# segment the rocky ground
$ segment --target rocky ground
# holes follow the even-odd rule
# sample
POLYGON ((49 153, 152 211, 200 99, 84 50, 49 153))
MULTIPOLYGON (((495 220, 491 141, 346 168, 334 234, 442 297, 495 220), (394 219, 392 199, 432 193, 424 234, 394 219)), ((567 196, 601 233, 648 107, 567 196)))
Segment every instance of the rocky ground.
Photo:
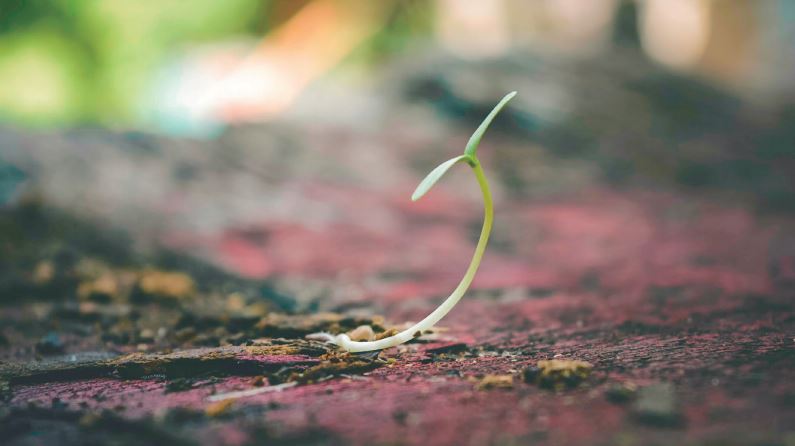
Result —
MULTIPOLYGON (((231 129, 218 141, 170 140, 146 135, 85 130, 46 135, 3 130, 3 159, 27 181, 0 212, 0 436, 9 444, 525 444, 794 444, 795 435, 795 225, 790 206, 789 153, 779 142, 779 113, 747 124, 739 110, 723 117, 734 124, 724 132, 701 123, 702 134, 669 120, 665 136, 646 143, 637 128, 623 143, 614 124, 590 121, 567 134, 565 124, 526 133, 533 102, 519 103, 485 139, 480 151, 496 197, 496 227, 474 287, 439 327, 408 344, 376 354, 347 354, 303 336, 316 331, 344 332, 380 336, 428 314, 454 286, 468 263, 481 220, 476 186, 463 167, 419 203, 408 199, 415 182, 432 166, 460 151, 471 130, 468 115, 489 106, 456 92, 455 78, 435 77, 433 82, 413 82, 414 92, 438 95, 435 109, 406 101, 377 116, 375 128, 353 130, 340 123, 317 122, 231 129), (769 142, 768 152, 749 154, 735 150, 743 136, 769 142), (568 144, 601 128, 580 153, 555 154, 556 144, 568 144), (702 147, 694 152, 657 150, 665 147, 702 147)), ((713 108, 715 97, 701 96, 691 103, 713 108)), ((643 107, 665 118, 671 110, 643 107)), ((577 120, 596 111, 580 107, 577 120)))

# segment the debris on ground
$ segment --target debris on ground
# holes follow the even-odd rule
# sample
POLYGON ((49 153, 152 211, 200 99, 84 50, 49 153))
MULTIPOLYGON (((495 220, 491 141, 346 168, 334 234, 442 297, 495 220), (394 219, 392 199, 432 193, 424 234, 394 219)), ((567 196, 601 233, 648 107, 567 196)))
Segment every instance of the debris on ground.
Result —
POLYGON ((5 444, 423 444, 788 444, 795 421, 795 359, 793 355, 795 248, 789 154, 790 115, 765 114, 699 88, 698 83, 617 54, 620 65, 601 57, 578 59, 572 70, 542 69, 547 88, 534 88, 534 59, 511 64, 489 59, 481 68, 496 85, 523 81, 527 92, 546 90, 549 108, 521 92, 482 144, 498 210, 493 236, 471 290, 432 333, 417 333, 413 341, 387 351, 350 354, 304 336, 320 332, 378 341, 427 316, 448 295, 470 257, 481 215, 466 172, 451 176, 423 201, 409 202, 411 187, 444 152, 466 144, 467 128, 491 108, 495 90, 477 87, 484 74, 467 63, 417 63, 411 103, 403 101, 406 85, 397 83, 368 131, 326 123, 275 121, 232 128, 215 140, 186 140, 92 128, 45 132, 0 128, 1 162, 18 163, 29 176, 30 192, 0 209, 0 432, 5 444), (659 85, 678 84, 669 97, 659 85), (691 96, 690 107, 671 106, 691 96), (686 120, 672 110, 691 110, 686 120))
POLYGON ((477 383, 476 388, 479 390, 506 389, 513 389, 513 375, 487 375, 480 379, 477 383))
POLYGON ((191 277, 183 273, 152 270, 147 270, 142 273, 138 283, 141 292, 146 295, 169 298, 184 298, 194 294, 195 285, 191 277))
POLYGON ((373 370, 388 363, 377 357, 371 359, 364 355, 345 352, 334 351, 319 357, 320 363, 312 366, 302 371, 293 373, 289 376, 289 380, 301 383, 311 383, 318 382, 332 378, 347 375, 356 375, 373 370))
POLYGON ((523 379, 525 382, 535 384, 541 387, 558 390, 575 387, 590 375, 593 366, 587 362, 578 360, 556 359, 538 361, 536 365, 526 368, 523 372, 523 379))
POLYGON ((622 383, 620 384, 612 384, 605 392, 605 396, 611 403, 622 404, 632 401, 636 397, 638 388, 634 383, 622 383))
POLYGON ((228 399, 215 402, 210 404, 205 410, 205 414, 209 417, 213 418, 222 416, 229 411, 234 404, 234 399, 228 399))
POLYGON ((667 427, 673 427, 680 426, 683 422, 683 416, 679 411, 675 388, 671 383, 656 383, 639 389, 637 396, 632 408, 635 419, 641 423, 654 426, 667 427))
POLYGON ((347 333, 349 337, 352 341, 371 341, 375 340, 376 335, 371 326, 367 325, 362 325, 347 333))

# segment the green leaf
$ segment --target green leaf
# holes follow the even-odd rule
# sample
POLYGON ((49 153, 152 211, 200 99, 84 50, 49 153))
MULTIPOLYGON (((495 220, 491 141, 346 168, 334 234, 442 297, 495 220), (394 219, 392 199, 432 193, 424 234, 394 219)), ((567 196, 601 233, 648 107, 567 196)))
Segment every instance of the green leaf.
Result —
POLYGON ((468 155, 460 155, 456 157, 446 161, 435 168, 423 179, 414 192, 411 197, 412 201, 416 201, 426 194, 447 171, 454 165, 461 161, 471 162, 471 157, 468 155))
POLYGON ((518 92, 514 91, 505 96, 493 109, 483 121, 470 138, 468 142, 464 154, 475 157, 477 149, 483 135, 495 117, 502 109, 518 92))

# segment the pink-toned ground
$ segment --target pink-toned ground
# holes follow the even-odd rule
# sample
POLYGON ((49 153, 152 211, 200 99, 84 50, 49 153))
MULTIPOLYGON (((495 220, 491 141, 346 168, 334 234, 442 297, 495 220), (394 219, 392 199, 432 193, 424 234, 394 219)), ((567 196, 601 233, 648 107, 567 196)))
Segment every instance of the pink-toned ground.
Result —
MULTIPOLYGON (((313 355, 284 357, 232 354, 245 368, 224 367, 223 373, 191 382, 188 388, 167 391, 165 377, 76 376, 71 379, 12 379, 5 433, 23 444, 116 440, 132 441, 122 432, 139 432, 138 440, 217 444, 421 444, 425 445, 542 444, 790 444, 795 436, 795 277, 792 222, 788 217, 756 215, 745 210, 659 192, 618 192, 598 189, 572 198, 543 201, 498 200, 495 236, 471 292, 441 324, 445 330, 383 354, 386 363, 371 371, 332 376, 328 379, 237 399, 229 407, 207 400, 213 394, 254 388, 252 366, 261 368, 266 378, 284 362, 308 367, 318 361, 313 355), (591 376, 572 386, 548 389, 523 376, 541 359, 579 359, 593 364, 591 376), (485 375, 511 375, 511 388, 484 388, 480 384, 485 375)), ((201 240, 199 252, 231 271, 254 277, 284 277, 349 288, 325 295, 323 309, 385 315, 393 323, 419 319, 433 309, 455 283, 466 264, 477 222, 477 208, 441 191, 425 203, 410 207, 405 200, 384 198, 384 212, 402 215, 396 227, 383 228, 360 221, 318 227, 281 221, 226 231, 220 236, 201 240)), ((341 188, 322 198, 358 216, 362 202, 379 201, 369 194, 341 188)), ((67 345, 66 355, 82 349, 67 345)))

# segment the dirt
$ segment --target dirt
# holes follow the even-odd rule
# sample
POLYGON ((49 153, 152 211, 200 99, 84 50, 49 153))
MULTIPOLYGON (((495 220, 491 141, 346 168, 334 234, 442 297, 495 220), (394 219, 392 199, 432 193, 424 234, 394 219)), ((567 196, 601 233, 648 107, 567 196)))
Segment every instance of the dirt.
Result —
MULTIPOLYGON (((6 439, 22 444, 41 435, 67 444, 101 440, 133 445, 164 441, 188 444, 246 443, 265 438, 274 445, 286 438, 334 444, 389 442, 400 436, 405 443, 446 444, 609 442, 630 438, 638 442, 775 442, 787 436, 793 421, 792 389, 794 309, 782 268, 757 267, 784 224, 707 206, 694 221, 674 223, 638 217, 652 211, 639 203, 606 195, 601 207, 575 204, 534 207, 526 217, 548 229, 533 249, 546 260, 514 274, 508 253, 495 250, 474 289, 434 333, 423 334, 413 342, 377 355, 343 354, 322 343, 302 339, 313 331, 350 332, 366 324, 377 338, 430 311, 437 299, 409 301, 419 289, 435 289, 422 280, 366 311, 289 314, 251 290, 272 284, 227 276, 222 271, 201 275, 191 268, 134 259, 113 263, 95 251, 71 248, 87 261, 58 262, 49 250, 28 262, 29 271, 16 277, 14 292, 28 291, 32 299, 4 307, 0 397, 5 401, 0 424, 6 439), (657 253, 687 259, 698 253, 720 260, 678 266, 678 260, 655 259, 655 275, 634 268, 631 253, 638 240, 658 245, 657 253), (163 271, 161 277, 189 277, 193 285, 180 297, 145 292, 136 282, 153 271, 163 271), (558 258, 584 240, 604 241, 626 253, 605 263, 604 253, 573 252, 568 262, 558 258), (704 238, 700 227, 716 220, 706 209, 719 214, 724 225, 735 225, 736 238, 704 238), (611 217, 620 208, 648 226, 641 232, 611 225, 611 217), (261 394, 211 402, 211 396, 263 388, 261 394), (350 414, 363 414, 378 421, 349 426, 350 414), (391 325, 382 318, 362 315, 383 313, 402 324, 391 325), (579 216, 565 226, 567 215, 579 216)), ((763 264, 782 262, 780 246, 763 264)))
MULTIPOLYGON (((775 142, 785 121, 766 115, 774 131, 762 139, 764 130, 742 116, 763 116, 734 108, 700 126, 678 121, 649 84, 637 91, 577 84, 574 91, 620 91, 608 102, 583 93, 570 120, 527 132, 533 108, 518 101, 479 149, 495 195, 495 230, 471 290, 435 330, 382 353, 348 354, 304 337, 314 332, 350 333, 361 339, 381 339, 428 315, 455 287, 470 258, 482 215, 476 187, 466 171, 454 172, 419 203, 409 202, 414 183, 439 161, 460 151, 470 133, 469 122, 488 102, 433 67, 417 74, 443 87, 434 106, 392 104, 367 133, 316 121, 236 128, 214 141, 183 141, 150 136, 145 149, 127 134, 94 129, 41 135, 0 129, 3 155, 30 173, 32 189, 0 210, 0 435, 7 444, 420 444, 424 445, 605 444, 789 444, 795 434, 795 231, 786 161, 745 152, 747 138, 775 142), (633 129, 633 114, 658 117, 671 132, 656 139, 633 129), (749 161, 768 175, 743 175, 742 162, 749 161), (137 172, 122 188, 120 172, 137 172), (608 122, 590 119, 600 113, 616 117, 608 122), (191 177, 175 175, 191 166, 191 177)), ((494 82, 531 82, 511 64, 494 82)), ((716 110, 725 98, 706 95, 694 103, 705 110, 716 110)))
POLYGON ((593 367, 590 363, 584 361, 559 359, 537 361, 536 365, 526 368, 522 373, 524 381, 528 383, 532 383, 542 387, 560 390, 566 387, 572 388, 578 385, 589 376, 593 367))
POLYGON ((506 389, 513 389, 513 375, 485 375, 477 384, 476 388, 479 390, 506 389))

